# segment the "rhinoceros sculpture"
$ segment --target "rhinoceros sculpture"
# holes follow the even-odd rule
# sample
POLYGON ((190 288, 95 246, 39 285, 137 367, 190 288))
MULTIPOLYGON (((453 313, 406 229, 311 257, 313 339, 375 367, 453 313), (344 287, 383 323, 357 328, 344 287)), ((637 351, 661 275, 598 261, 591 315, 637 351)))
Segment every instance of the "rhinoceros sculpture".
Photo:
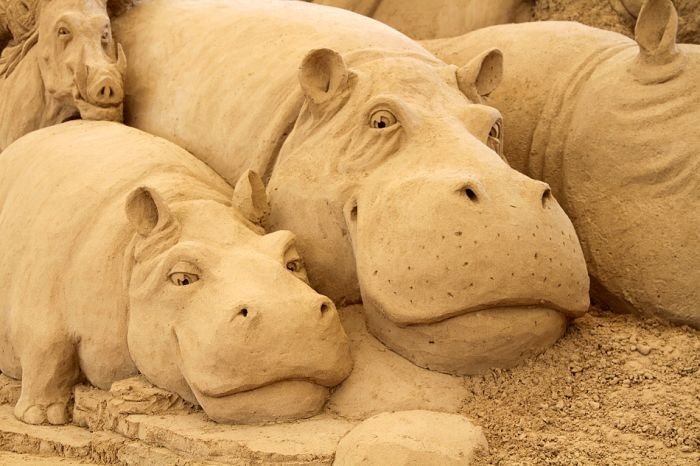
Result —
POLYGON ((223 0, 157 0, 140 3, 114 22, 115 33, 130 57, 129 90, 125 104, 128 124, 180 144, 231 182, 248 168, 265 174, 272 210, 268 225, 296 231, 312 285, 339 303, 358 302, 360 289, 372 332, 386 344, 420 366, 456 374, 478 373, 494 366, 510 366, 552 344, 564 332, 567 319, 583 314, 588 306, 588 280, 583 257, 572 226, 545 184, 528 178, 509 167, 494 149, 500 148, 500 115, 494 109, 477 103, 498 84, 501 53, 492 50, 460 69, 444 64, 403 34, 368 18, 344 10, 298 2, 223 0))
POLYGON ((126 66, 126 59, 120 45, 115 45, 104 0, 47 0, 40 3, 34 15, 31 5, 22 1, 29 17, 23 24, 30 30, 23 39, 3 50, 0 60, 0 152, 16 139, 31 131, 79 117, 84 119, 122 121, 123 82, 126 66))
POLYGON ((332 6, 347 9, 371 17, 396 29, 415 39, 430 39, 456 36, 480 28, 498 24, 527 21, 531 18, 534 0, 490 0, 486 2, 478 0, 433 0, 429 1, 419 0, 306 0, 316 4, 332 6))
POLYGON ((265 235, 257 225, 267 206, 262 181, 247 172, 234 190, 201 162, 173 144, 116 123, 75 121, 33 132, 9 146, 0 159, 0 279, 0 371, 23 382, 15 415, 24 422, 60 424, 68 421, 67 406, 73 385, 82 377, 101 389, 109 389, 112 382, 141 373, 151 382, 202 406, 208 417, 221 422, 262 422, 311 416, 321 409, 332 387, 346 378, 352 367, 349 344, 332 302, 306 285, 306 275, 291 232, 281 231, 265 235))
POLYGON ((446 61, 460 64, 483 52, 484 47, 499 46, 508 56, 503 83, 489 97, 489 101, 504 113, 509 125, 505 149, 512 166, 528 175, 548 182, 574 223, 586 253, 594 294, 614 307, 659 315, 672 321, 700 327, 700 135, 700 46, 675 44, 677 16, 670 0, 649 0, 642 9, 636 27, 636 41, 617 34, 567 22, 554 22, 496 26, 451 39, 433 41, 425 44, 446 61))

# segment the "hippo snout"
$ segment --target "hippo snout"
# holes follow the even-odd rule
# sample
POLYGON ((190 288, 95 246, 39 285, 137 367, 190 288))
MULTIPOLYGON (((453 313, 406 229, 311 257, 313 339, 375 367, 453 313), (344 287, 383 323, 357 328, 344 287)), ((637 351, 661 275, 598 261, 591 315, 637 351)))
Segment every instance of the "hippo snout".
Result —
POLYGON ((567 319, 581 315, 589 307, 587 270, 582 251, 572 225, 552 195, 549 186, 509 170, 481 175, 465 174, 457 170, 439 169, 387 184, 370 196, 358 196, 354 242, 363 300, 370 330, 386 344, 418 365, 449 373, 471 374, 493 367, 513 366, 524 356, 549 345, 563 334, 567 319))

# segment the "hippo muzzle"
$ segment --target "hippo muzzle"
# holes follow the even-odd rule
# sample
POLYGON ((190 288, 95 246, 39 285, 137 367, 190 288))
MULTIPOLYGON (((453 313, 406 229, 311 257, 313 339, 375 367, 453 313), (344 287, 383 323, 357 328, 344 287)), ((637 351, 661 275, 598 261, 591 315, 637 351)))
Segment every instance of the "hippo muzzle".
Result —
POLYGON ((564 334, 567 320, 587 311, 589 282, 583 254, 572 225, 545 184, 490 163, 470 173, 450 166, 417 172, 408 178, 377 184, 375 188, 361 194, 347 212, 348 222, 355 225, 353 238, 363 299, 370 331, 390 348, 422 367, 458 375, 479 373, 495 367, 508 367, 518 364, 523 358, 542 351, 564 334))

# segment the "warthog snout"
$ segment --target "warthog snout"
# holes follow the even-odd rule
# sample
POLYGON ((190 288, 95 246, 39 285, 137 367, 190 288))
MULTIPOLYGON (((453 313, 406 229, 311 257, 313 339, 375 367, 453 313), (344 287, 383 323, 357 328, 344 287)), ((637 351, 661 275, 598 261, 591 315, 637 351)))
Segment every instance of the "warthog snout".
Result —
POLYGON ((95 78, 89 83, 87 91, 87 97, 89 101, 101 106, 111 106, 120 104, 124 97, 124 92, 121 79, 108 71, 97 72, 95 78))

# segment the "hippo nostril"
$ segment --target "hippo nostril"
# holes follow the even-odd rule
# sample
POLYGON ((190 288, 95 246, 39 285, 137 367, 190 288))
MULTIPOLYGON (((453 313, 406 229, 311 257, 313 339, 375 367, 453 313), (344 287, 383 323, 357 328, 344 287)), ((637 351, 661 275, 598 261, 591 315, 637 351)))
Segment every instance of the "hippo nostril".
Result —
POLYGON ((320 308, 321 310, 321 314, 325 314, 329 309, 329 306, 325 303, 323 303, 320 308))
POLYGON ((542 195, 541 201, 543 207, 547 207, 548 203, 550 202, 552 198, 551 190, 548 186, 544 191, 542 195))
POLYGON ((244 316, 242 317, 247 317, 248 315, 248 309, 246 308, 242 308, 239 312, 238 314, 244 316))
POLYGON ((473 202, 478 202, 478 197, 476 193, 472 188, 468 187, 464 189, 464 193, 469 200, 473 202))

